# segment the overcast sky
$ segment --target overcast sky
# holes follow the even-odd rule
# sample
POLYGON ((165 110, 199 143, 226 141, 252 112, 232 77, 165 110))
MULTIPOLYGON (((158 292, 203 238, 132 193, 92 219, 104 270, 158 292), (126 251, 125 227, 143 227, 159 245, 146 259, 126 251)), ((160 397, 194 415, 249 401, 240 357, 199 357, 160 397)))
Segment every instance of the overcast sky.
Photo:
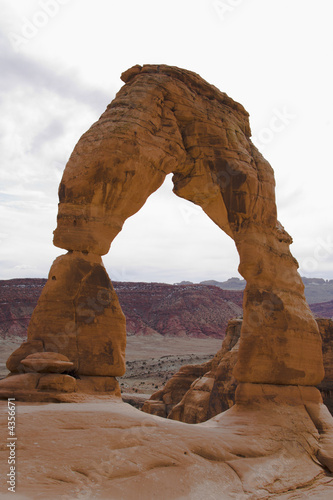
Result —
MULTIPOLYGON (((333 125, 332 80, 333 2, 329 0, 170 0, 163 2, 155 0, 0 0, 1 13, 0 26, 1 73, 0 84, 0 279, 20 277, 46 277, 52 261, 63 252, 52 245, 52 233, 56 225, 58 184, 69 156, 80 137, 100 116, 121 86, 120 73, 135 64, 166 63, 194 71, 244 106, 249 112, 254 142, 276 171, 278 218, 295 240, 290 249, 299 262, 301 275, 333 279, 333 242, 332 149, 333 125)), ((103 261, 113 280, 178 282, 182 280, 201 281, 207 279, 223 280, 238 275, 238 256, 233 242, 197 207, 173 194, 169 176, 164 185, 151 196, 141 211, 127 221, 103 261)))

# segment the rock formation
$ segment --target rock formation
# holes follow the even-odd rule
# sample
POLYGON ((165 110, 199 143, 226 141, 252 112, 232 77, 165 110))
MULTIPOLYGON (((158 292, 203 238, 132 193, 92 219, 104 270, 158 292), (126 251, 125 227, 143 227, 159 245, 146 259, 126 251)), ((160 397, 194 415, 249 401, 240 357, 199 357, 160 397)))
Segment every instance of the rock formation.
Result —
POLYGON ((89 376, 88 387, 97 387, 100 392, 108 394, 111 390, 120 396, 119 387, 115 377, 123 374, 125 370, 125 349, 126 341, 125 318, 122 312, 115 292, 99 256, 69 251, 67 255, 58 257, 52 265, 48 280, 39 299, 28 327, 28 340, 19 347, 8 359, 7 368, 16 376, 10 377, 0 385, 4 394, 13 394, 13 385, 20 384, 16 397, 31 400, 50 400, 62 399, 61 392, 66 393, 66 400, 70 399, 67 393, 73 393, 76 400, 76 392, 85 391, 87 384, 83 382, 89 376), (28 360, 35 352, 45 357, 45 353, 57 353, 66 357, 71 364, 68 370, 72 375, 59 375, 57 367, 49 367, 48 371, 53 374, 51 386, 45 382, 51 377, 41 374, 35 369, 35 375, 22 373, 26 371, 24 360, 28 360), (56 385, 53 379, 58 379, 56 385), (71 381, 68 387, 69 376, 71 381))
POLYGON ((200 365, 188 365, 181 368, 166 384, 164 388, 156 392, 144 404, 141 410, 147 413, 177 420, 188 423, 194 423, 203 422, 228 409, 234 404, 237 382, 233 375, 233 370, 238 359, 239 342, 242 322, 241 319, 229 320, 225 338, 220 349, 211 361, 200 365))
MULTIPOLYGON (((235 404, 237 384, 233 371, 238 359, 238 354, 242 319, 229 320, 225 338, 220 349, 212 360, 200 365, 184 365, 166 384, 163 388, 153 394, 144 404, 141 409, 148 414, 156 415, 189 423, 203 422, 228 409, 235 404)), ((322 341, 325 376, 323 380, 318 386, 322 396, 324 403, 333 415, 333 321, 328 319, 317 319, 322 341)))
POLYGON ((23 365, 23 371, 27 372, 48 373, 64 373, 73 369, 74 363, 70 362, 66 356, 53 352, 38 352, 33 354, 28 355, 25 359, 21 360, 21 364, 23 365))
POLYGON ((59 207, 57 227, 54 234, 54 244, 69 251, 57 259, 51 268, 49 278, 29 325, 28 340, 41 340, 46 350, 59 350, 73 362, 79 375, 121 375, 124 368, 125 331, 123 317, 100 257, 108 252, 111 243, 127 219, 141 208, 150 194, 159 188, 167 174, 173 173, 174 193, 200 206, 212 220, 234 240, 240 256, 239 271, 246 280, 243 331, 235 374, 239 382, 281 384, 317 385, 323 377, 321 342, 317 326, 304 297, 304 286, 297 272, 297 263, 290 253, 289 246, 292 240, 277 220, 274 190, 275 185, 273 170, 251 142, 248 114, 243 107, 193 73, 173 67, 145 65, 132 67, 121 76, 125 84, 100 119, 81 138, 68 161, 59 189, 59 207), (87 301, 93 302, 94 314, 87 310, 87 301), (104 320, 111 326, 103 330, 104 320))
MULTIPOLYGON (((277 220, 273 169, 251 142, 248 114, 242 106, 192 72, 163 65, 145 65, 132 67, 121 76, 125 84, 102 116, 79 140, 65 169, 59 190, 59 208, 54 244, 68 252, 55 260, 29 325, 27 343, 8 359, 13 374, 0 383, 0 396, 23 398, 64 397, 73 393, 94 391, 106 394, 119 394, 115 377, 123 374, 126 333, 124 316, 101 259, 127 219, 141 208, 149 196, 161 186, 167 174, 173 173, 174 193, 198 205, 210 218, 234 240, 240 259, 239 271, 247 283, 244 294, 244 317, 234 375, 238 382, 235 406, 193 431, 183 431, 185 425, 170 420, 161 425, 153 459, 150 446, 137 458, 137 439, 132 447, 126 442, 125 461, 125 478, 155 468, 181 464, 188 453, 193 467, 183 470, 197 473, 201 463, 212 462, 222 480, 221 488, 237 485, 237 494, 260 492, 261 496, 312 481, 327 469, 333 471, 333 421, 315 386, 324 378, 320 331, 304 298, 304 286, 297 271, 298 265, 288 249, 292 239, 277 220), (24 366, 21 362, 35 352, 55 352, 67 357, 73 365, 71 373, 19 373, 24 366), (166 455, 160 445, 161 438, 168 439, 168 429, 173 435, 173 444, 180 453, 166 455), (193 453, 201 457, 197 463, 192 458, 193 453), (274 425, 273 440, 271 434, 272 421, 274 425)), ((160 477, 160 486, 173 483, 178 476, 178 486, 183 475, 174 476, 172 472, 160 477)), ((207 379, 200 387, 200 392, 210 389, 212 380, 207 379)), ((112 440, 112 450, 124 447, 112 440)), ((204 467, 206 480, 212 469, 204 467)), ((131 481, 121 487, 122 495, 131 481)), ((221 493, 215 490, 215 499, 221 493)))

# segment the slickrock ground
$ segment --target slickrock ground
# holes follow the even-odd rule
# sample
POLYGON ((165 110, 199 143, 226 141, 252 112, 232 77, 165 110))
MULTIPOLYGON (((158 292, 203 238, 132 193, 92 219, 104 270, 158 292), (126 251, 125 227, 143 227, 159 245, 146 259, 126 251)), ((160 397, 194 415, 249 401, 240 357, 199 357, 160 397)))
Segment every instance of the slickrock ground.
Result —
POLYGON ((204 424, 190 425, 145 414, 124 403, 115 400, 73 404, 39 404, 17 403, 17 494, 5 493, 5 478, 8 473, 6 439, 6 402, 1 402, 0 427, 1 431, 0 470, 2 479, 1 498, 44 500, 106 499, 111 500, 196 500, 295 499, 328 500, 332 498, 333 478, 317 461, 319 433, 300 399, 291 406, 276 403, 273 398, 272 402, 264 401, 253 402, 245 408, 242 403, 204 424))

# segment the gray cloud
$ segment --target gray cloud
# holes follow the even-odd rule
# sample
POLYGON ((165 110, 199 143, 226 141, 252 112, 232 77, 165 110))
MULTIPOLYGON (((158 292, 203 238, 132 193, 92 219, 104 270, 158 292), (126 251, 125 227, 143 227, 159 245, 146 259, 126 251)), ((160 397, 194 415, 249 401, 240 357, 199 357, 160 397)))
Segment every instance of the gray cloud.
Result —
POLYGON ((0 31, 0 64, 1 68, 0 91, 0 155, 1 159, 0 174, 0 211, 1 217, 0 274, 2 278, 33 276, 46 276, 53 257, 59 254, 59 250, 52 247, 52 234, 56 221, 57 192, 61 174, 71 150, 86 126, 92 122, 97 113, 102 112, 110 101, 110 97, 103 90, 86 85, 73 74, 32 59, 21 53, 15 53, 5 35, 0 31))
POLYGON ((65 132, 65 127, 62 121, 58 118, 52 118, 42 131, 35 136, 32 143, 30 152, 33 154, 37 154, 43 145, 47 144, 62 136, 65 132))
POLYGON ((0 65, 2 74, 0 82, 0 92, 7 92, 23 86, 32 88, 37 92, 46 89, 60 95, 64 98, 72 99, 85 104, 91 107, 96 111, 96 109, 104 110, 107 105, 110 101, 110 97, 114 92, 107 93, 100 89, 91 88, 78 80, 77 76, 72 74, 63 72, 60 67, 56 70, 30 58, 21 53, 16 53, 11 46, 5 34, 0 31, 0 65))

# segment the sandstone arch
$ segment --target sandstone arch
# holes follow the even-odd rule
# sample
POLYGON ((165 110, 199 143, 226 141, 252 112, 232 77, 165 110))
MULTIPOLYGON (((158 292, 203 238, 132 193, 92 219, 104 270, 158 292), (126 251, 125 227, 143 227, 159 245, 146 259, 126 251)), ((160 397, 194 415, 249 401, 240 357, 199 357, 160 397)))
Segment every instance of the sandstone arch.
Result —
MULTIPOLYGON (((321 344, 317 326, 306 303, 296 261, 288 251, 291 239, 277 220, 274 193, 274 171, 251 143, 247 112, 241 106, 191 72, 165 66, 136 66, 122 75, 125 84, 98 122, 80 139, 66 167, 59 191, 59 215, 53 243, 69 252, 55 260, 28 329, 28 341, 9 357, 7 364, 12 374, 0 382, 0 398, 14 397, 19 400, 89 402, 89 393, 94 393, 89 403, 76 410, 71 404, 61 408, 61 417, 55 419, 55 407, 47 405, 30 415, 29 407, 20 415, 19 436, 27 445, 20 451, 20 470, 31 476, 31 436, 38 436, 44 467, 37 483, 47 497, 56 483, 62 486, 66 496, 82 491, 87 495, 91 477, 93 490, 107 497, 137 498, 138 484, 146 499, 156 497, 156 487, 168 498, 207 496, 207 486, 212 498, 273 498, 290 490, 326 498, 333 483, 326 470, 333 471, 333 423, 315 386, 323 377, 321 344), (141 208, 149 195, 158 188, 170 171, 174 174, 174 193, 201 206, 208 216, 234 239, 240 256, 240 272, 247 281, 238 363, 234 372, 239 383, 232 408, 195 427, 144 414, 126 405, 112 404, 110 395, 121 396, 115 377, 124 374, 126 336, 125 319, 101 259, 127 218, 141 208), (97 421, 91 403, 102 402, 105 394, 107 403, 99 405, 97 421), (54 465, 49 460, 58 450, 60 458, 54 465), (56 429, 50 454, 50 429, 56 429), (84 477, 81 489, 78 484, 75 472, 84 477), (80 453, 75 452, 78 439, 81 444, 80 453), (62 371, 70 365, 73 372, 62 371), (31 373, 19 373, 27 367, 31 373)), ((33 495, 37 486, 33 477, 33 495)))
POLYGON ((200 206, 219 227, 234 239, 240 258, 239 272, 247 281, 244 302, 244 315, 238 364, 234 372, 239 382, 271 384, 317 385, 323 377, 321 341, 317 325, 304 298, 303 285, 297 270, 298 265, 288 249, 292 240, 277 220, 273 170, 251 141, 248 114, 242 106, 192 72, 168 66, 134 66, 121 76, 125 84, 99 120, 81 137, 68 162, 59 189, 59 207, 57 227, 54 233, 54 244, 69 252, 56 260, 51 268, 49 278, 29 325, 28 342, 9 358, 8 367, 13 372, 20 370, 20 361, 34 350, 56 351, 68 357, 80 378, 98 376, 105 386, 107 377, 121 376, 124 372, 126 334, 124 317, 101 259, 127 219, 141 208, 149 196, 161 186, 167 174, 173 173, 174 193, 200 206))

